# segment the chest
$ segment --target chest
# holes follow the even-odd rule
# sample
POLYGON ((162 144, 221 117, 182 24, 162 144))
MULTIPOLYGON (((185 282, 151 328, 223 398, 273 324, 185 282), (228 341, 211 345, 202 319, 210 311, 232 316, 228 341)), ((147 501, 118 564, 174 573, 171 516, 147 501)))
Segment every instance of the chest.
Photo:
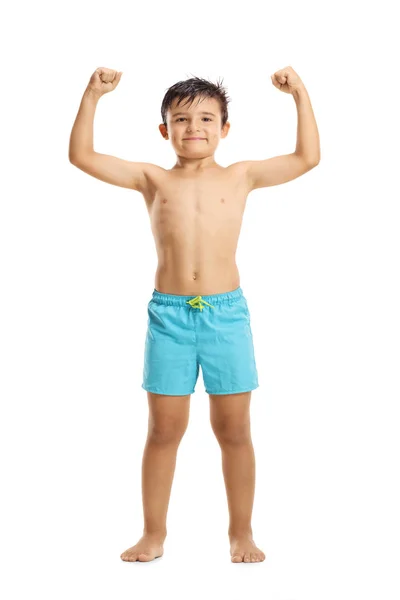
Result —
POLYGON ((165 180, 155 189, 148 208, 152 220, 156 222, 163 222, 180 220, 186 222, 190 221, 219 222, 230 222, 242 218, 247 196, 244 186, 235 178, 230 178, 225 175, 221 177, 185 179, 171 178, 165 180))

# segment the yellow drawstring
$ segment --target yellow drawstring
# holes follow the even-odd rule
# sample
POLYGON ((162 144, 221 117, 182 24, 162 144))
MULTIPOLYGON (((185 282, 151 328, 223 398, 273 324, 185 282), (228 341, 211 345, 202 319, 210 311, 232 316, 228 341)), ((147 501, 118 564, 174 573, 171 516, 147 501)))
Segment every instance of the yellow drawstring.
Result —
POLYGON ((198 296, 192 299, 185 303, 191 304, 190 305, 194 308, 199 308, 201 312, 203 310, 204 306, 200 304, 202 302, 208 305, 209 306, 214 308, 214 306, 213 306, 204 300, 201 296, 198 296))

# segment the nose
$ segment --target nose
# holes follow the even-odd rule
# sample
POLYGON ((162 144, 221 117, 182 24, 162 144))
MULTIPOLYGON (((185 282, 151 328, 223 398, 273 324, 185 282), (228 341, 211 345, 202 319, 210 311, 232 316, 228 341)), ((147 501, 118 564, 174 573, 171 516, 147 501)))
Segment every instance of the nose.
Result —
POLYGON ((189 124, 188 127, 188 131, 189 133, 193 131, 195 128, 198 133, 199 129, 199 126, 194 124, 193 122, 193 124, 189 124))

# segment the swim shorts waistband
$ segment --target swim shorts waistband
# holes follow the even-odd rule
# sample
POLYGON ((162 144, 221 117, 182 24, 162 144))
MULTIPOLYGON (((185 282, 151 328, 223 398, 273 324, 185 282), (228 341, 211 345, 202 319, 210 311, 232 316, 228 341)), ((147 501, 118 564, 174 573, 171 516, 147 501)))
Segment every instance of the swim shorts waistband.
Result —
POLYGON ((178 295, 162 293, 154 289, 152 296, 152 301, 161 304, 180 306, 185 306, 191 299, 200 298, 206 302, 213 305, 238 300, 244 295, 242 289, 239 285, 235 290, 223 293, 199 296, 189 295, 178 295))

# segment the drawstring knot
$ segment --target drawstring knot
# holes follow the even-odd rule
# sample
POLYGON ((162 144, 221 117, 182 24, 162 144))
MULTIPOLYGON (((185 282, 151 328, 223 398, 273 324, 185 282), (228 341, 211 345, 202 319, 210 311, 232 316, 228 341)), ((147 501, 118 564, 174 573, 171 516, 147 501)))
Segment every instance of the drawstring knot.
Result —
POLYGON ((201 312, 202 311, 204 307, 201 303, 204 303, 209 306, 213 308, 215 307, 213 306, 207 302, 200 296, 196 296, 196 297, 186 302, 186 303, 190 304, 193 308, 199 308, 201 312))

